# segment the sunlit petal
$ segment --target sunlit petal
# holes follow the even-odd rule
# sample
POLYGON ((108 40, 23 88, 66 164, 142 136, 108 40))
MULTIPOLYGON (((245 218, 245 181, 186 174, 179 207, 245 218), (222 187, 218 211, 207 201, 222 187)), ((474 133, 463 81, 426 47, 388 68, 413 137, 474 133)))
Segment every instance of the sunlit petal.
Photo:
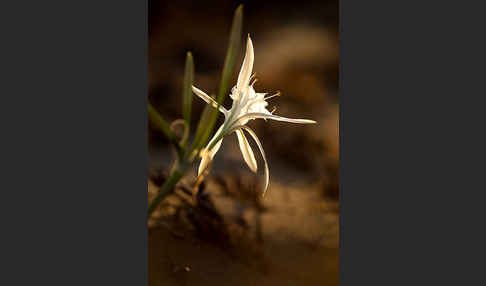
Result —
POLYGON ((303 119, 296 119, 283 117, 271 114, 263 113, 247 113, 237 119, 240 121, 247 119, 270 119, 278 121, 279 121, 302 124, 313 124, 317 122, 313 120, 303 119))
POLYGON ((203 91, 199 89, 194 86, 192 86, 192 88, 193 92, 197 95, 207 103, 214 107, 214 108, 219 108, 217 109, 224 114, 226 114, 228 111, 222 106, 220 106, 218 107, 218 103, 211 97, 208 95, 203 91))
POLYGON ((249 167, 253 172, 257 172, 257 163, 253 152, 242 130, 237 130, 234 132, 236 132, 239 144, 243 157, 245 161, 249 167))
POLYGON ((216 143, 211 151, 205 151, 203 156, 202 157, 198 170, 198 176, 199 176, 205 171, 209 164, 213 159, 214 156, 217 152, 221 146, 223 139, 221 139, 217 142, 219 143, 216 143))
POLYGON ((254 132, 253 130, 246 126, 241 126, 241 128, 248 132, 250 134, 257 144, 262 156, 264 161, 265 173, 264 187, 263 196, 264 196, 268 187, 269 181, 269 173, 268 166, 264 150, 257 136, 254 132))
POLYGON ((240 71, 239 74, 237 82, 237 91, 238 93, 245 92, 246 88, 248 88, 253 67, 254 59, 254 52, 252 42, 249 36, 248 35, 247 43, 246 52, 244 60, 240 71))
MULTIPOLYGON (((220 139, 214 146, 211 150, 204 149, 201 151, 202 157, 198 170, 198 177, 204 171, 212 160, 214 156, 218 151, 221 146, 223 139, 220 139)), ((210 146, 216 139, 222 131, 223 130, 223 126, 221 126, 210 141, 207 146, 210 146)))

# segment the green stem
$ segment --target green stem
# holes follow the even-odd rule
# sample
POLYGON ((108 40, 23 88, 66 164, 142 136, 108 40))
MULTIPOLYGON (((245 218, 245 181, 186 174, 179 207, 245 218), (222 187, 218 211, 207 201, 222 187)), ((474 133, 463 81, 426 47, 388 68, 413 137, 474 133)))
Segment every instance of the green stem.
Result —
MULTIPOLYGON (((229 127, 227 127, 228 124, 224 123, 223 127, 223 131, 219 134, 213 142, 206 147, 209 150, 211 150, 217 142, 225 136, 231 133, 237 129, 237 128, 232 127, 239 121, 237 120, 236 120, 230 124, 229 125, 229 127)), ((231 116, 230 118, 232 118, 231 116)))
POLYGON ((161 188, 159 192, 153 200, 150 205, 148 209, 148 217, 150 218, 151 215, 155 210, 160 203, 166 196, 172 192, 175 186, 180 179, 181 179, 185 172, 185 168, 176 168, 171 174, 167 180, 164 183, 161 188))

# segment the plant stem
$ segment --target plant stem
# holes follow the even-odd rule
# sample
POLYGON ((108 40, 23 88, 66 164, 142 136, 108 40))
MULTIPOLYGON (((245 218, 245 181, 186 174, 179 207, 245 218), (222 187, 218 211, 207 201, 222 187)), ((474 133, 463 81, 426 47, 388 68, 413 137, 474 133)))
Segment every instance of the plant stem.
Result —
POLYGON ((149 219, 151 215, 155 210, 159 204, 174 188, 177 183, 182 177, 184 175, 185 171, 186 168, 176 168, 171 174, 167 180, 164 183, 161 188, 159 192, 156 196, 152 201, 148 209, 148 217, 149 219))

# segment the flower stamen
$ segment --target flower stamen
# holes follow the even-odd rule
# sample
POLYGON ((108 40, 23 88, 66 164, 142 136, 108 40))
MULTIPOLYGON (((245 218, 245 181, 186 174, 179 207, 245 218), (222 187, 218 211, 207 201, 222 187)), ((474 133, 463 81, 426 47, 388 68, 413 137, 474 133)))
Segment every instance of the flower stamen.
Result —
POLYGON ((267 100, 272 98, 275 97, 281 96, 281 92, 279 91, 277 91, 277 93, 264 98, 264 100, 267 100))

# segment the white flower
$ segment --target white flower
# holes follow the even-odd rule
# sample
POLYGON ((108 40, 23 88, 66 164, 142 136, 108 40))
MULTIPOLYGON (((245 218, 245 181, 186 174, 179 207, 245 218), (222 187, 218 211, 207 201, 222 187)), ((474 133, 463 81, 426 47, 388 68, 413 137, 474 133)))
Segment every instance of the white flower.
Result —
POLYGON ((225 121, 209 142, 206 148, 201 151, 201 155, 202 159, 198 171, 198 176, 205 170, 222 144, 223 137, 233 132, 236 132, 242 154, 245 161, 249 167, 253 172, 257 172, 257 163, 253 152, 244 134, 243 130, 247 131, 256 142, 261 153, 265 164, 265 173, 264 194, 268 188, 269 177, 268 166, 263 148, 259 140, 254 131, 245 125, 249 120, 261 118, 295 123, 306 124, 317 123, 312 120, 287 118, 275 115, 266 109, 268 103, 265 101, 280 94, 279 93, 266 97, 266 93, 256 93, 253 87, 254 82, 250 83, 252 76, 251 76, 254 60, 253 43, 248 35, 245 57, 238 77, 237 84, 232 89, 230 96, 233 101, 231 109, 227 110, 223 106, 219 106, 216 101, 201 90, 193 86, 192 91, 207 103, 218 109, 225 117, 225 121))

